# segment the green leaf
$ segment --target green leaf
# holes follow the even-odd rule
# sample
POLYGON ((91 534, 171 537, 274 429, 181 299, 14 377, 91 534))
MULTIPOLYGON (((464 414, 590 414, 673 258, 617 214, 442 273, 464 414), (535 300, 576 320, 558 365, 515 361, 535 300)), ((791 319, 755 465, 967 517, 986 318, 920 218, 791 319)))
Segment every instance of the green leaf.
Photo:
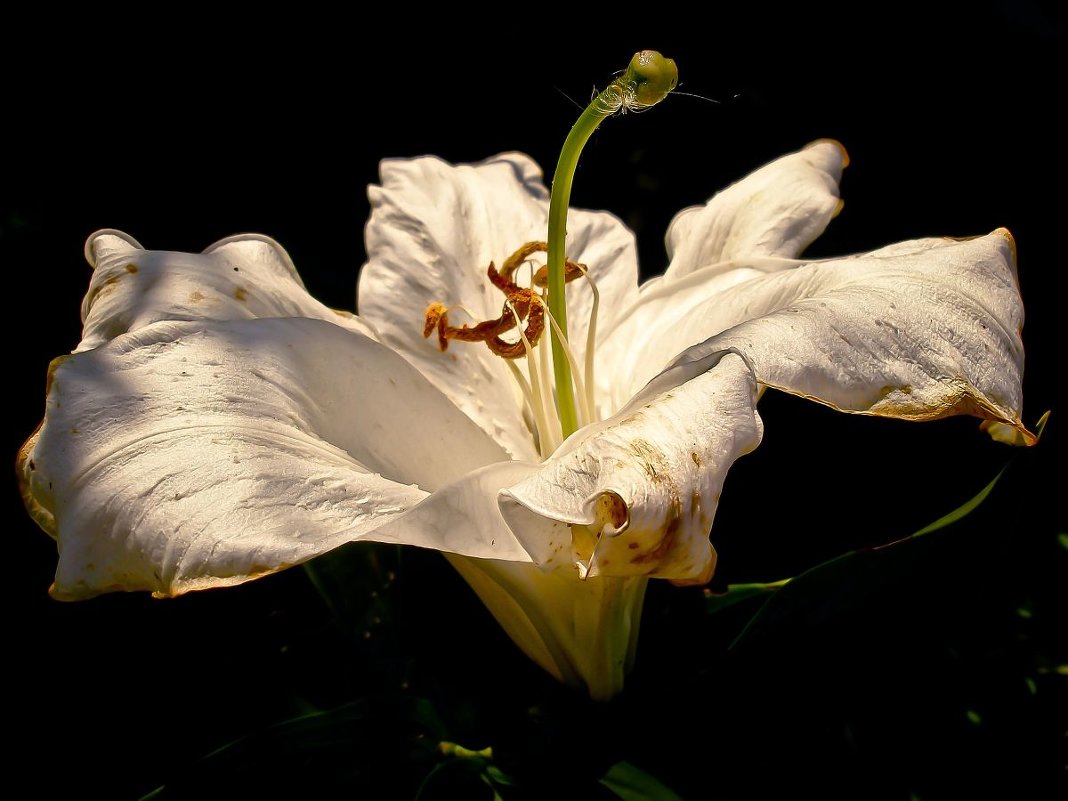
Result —
MULTIPOLYGON (((924 555, 917 550, 921 542, 926 542, 926 535, 942 530, 965 519, 985 502, 1016 460, 1015 455, 981 491, 957 508, 911 535, 884 545, 854 550, 817 565, 792 580, 775 583, 780 586, 754 614, 730 646, 731 651, 767 637, 775 631, 796 627, 798 619, 817 621, 839 609, 848 608, 856 599, 872 593, 898 580, 899 576, 911 574, 924 555)), ((1048 418, 1048 413, 1038 422, 1037 431, 1040 436, 1048 418)))
POLYGON ((706 590, 705 599, 707 613, 714 614, 724 611, 742 602, 755 598, 761 597, 765 598, 787 584, 791 579, 786 579, 769 583, 758 583, 736 584, 729 585, 726 593, 716 594, 706 590))
POLYGON ((599 782, 625 801, 682 801, 680 797, 657 779, 630 763, 621 761, 611 766, 599 782))
POLYGON ((1008 466, 1007 464, 977 495, 956 509, 916 532, 907 539, 919 537, 946 527, 962 519, 979 507, 986 499, 1003 476, 1008 466))

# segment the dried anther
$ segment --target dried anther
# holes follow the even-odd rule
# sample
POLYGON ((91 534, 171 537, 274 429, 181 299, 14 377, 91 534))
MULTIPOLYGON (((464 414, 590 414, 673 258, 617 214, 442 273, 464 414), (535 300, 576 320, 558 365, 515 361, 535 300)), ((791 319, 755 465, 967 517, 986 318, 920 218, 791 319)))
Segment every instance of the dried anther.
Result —
MULTIPOLYGON (((471 326, 465 324, 459 328, 448 324, 448 308, 440 302, 431 303, 425 312, 423 336, 428 337, 437 329, 439 349, 445 352, 451 339, 469 342, 484 342, 493 353, 504 358, 514 359, 524 355, 527 345, 536 345, 545 328, 545 311, 541 297, 533 289, 518 286, 512 278, 522 263, 535 253, 547 251, 546 242, 527 242, 504 262, 500 272, 492 262, 487 269, 488 280, 506 296, 501 317, 471 326), (525 322, 521 337, 515 343, 504 340, 501 335, 515 328, 525 322)), ((586 266, 567 260, 565 267, 565 283, 586 274, 586 266)), ((532 285, 543 288, 547 285, 547 269, 543 267, 532 276, 532 285)))

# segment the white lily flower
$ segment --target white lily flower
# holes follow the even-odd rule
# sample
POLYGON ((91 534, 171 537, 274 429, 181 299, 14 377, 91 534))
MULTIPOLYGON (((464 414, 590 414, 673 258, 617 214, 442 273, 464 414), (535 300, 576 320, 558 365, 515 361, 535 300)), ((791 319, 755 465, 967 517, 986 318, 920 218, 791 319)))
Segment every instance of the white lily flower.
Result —
MULTIPOLYGON (((850 412, 921 420, 970 413, 991 422, 998 437, 1034 441, 1021 422, 1022 320, 1012 239, 1006 230, 967 240, 920 239, 845 258, 806 262, 798 256, 840 209, 836 188, 847 157, 839 144, 823 140, 771 163, 698 207, 681 211, 669 228, 666 274, 639 287, 633 235, 610 213, 571 210, 566 253, 589 272, 567 288, 571 351, 580 377, 579 430, 560 444, 546 338, 527 344, 525 361, 509 362, 481 344, 454 343, 444 352, 422 332, 430 302, 481 321, 501 317, 503 298, 487 279, 486 267, 545 235, 548 197, 536 164, 521 154, 505 154, 476 165, 453 166, 433 157, 384 161, 365 235, 369 259, 359 279, 359 317, 327 309, 309 296, 283 248, 265 236, 232 236, 199 254, 147 251, 125 233, 98 231, 85 246, 94 274, 83 305, 84 337, 75 352, 52 363, 45 420, 20 454, 19 471, 28 510, 60 547, 53 596, 69 601, 117 590, 146 590, 161 596, 249 581, 358 540, 414 545, 443 551, 521 648, 548 672, 603 699, 619 691, 633 655, 647 579, 702 584, 714 573, 715 554, 708 537, 728 467, 762 439, 757 394, 769 385, 850 412)), ((514 276, 519 284, 533 280, 524 266, 514 276)))

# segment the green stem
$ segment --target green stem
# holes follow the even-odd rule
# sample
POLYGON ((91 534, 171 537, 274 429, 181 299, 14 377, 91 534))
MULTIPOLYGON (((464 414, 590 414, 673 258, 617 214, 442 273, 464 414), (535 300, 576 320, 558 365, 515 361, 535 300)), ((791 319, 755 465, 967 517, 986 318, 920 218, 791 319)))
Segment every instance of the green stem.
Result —
MULTIPOLYGON (((596 99, 582 114, 571 130, 563 146, 553 180, 549 211, 547 260, 549 273, 548 294, 549 312, 556 321, 563 336, 567 335, 564 268, 567 214, 573 178, 580 154, 586 142, 606 115, 596 99)), ((571 372, 560 337, 553 331, 552 336, 552 347, 557 406, 563 437, 567 437, 578 428, 571 372)))
POLYGON ((578 428, 575 400, 570 366, 564 350, 567 333, 565 290, 565 256, 567 214, 574 174, 583 148, 602 120, 619 110, 636 110, 653 105, 665 97, 677 83, 677 72, 674 62, 653 51, 642 51, 633 57, 626 71, 595 98, 579 117, 564 142, 553 179, 548 222, 548 306, 561 335, 552 332, 552 347, 557 409, 561 425, 562 436, 566 438, 578 428))

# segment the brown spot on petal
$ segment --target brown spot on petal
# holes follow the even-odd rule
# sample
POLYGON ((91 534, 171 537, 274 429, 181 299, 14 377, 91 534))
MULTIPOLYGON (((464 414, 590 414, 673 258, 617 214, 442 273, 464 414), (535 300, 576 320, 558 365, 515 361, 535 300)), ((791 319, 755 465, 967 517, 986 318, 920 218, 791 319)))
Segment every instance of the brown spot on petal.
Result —
POLYGON ((204 296, 198 291, 193 291, 190 296, 190 302, 197 303, 204 300, 204 296))
POLYGON ((246 301, 247 297, 247 290, 241 287, 237 287, 234 292, 235 299, 242 302, 246 301))
POLYGON ((701 460, 699 456, 696 452, 691 452, 691 458, 695 465, 699 467, 701 466, 701 460))
POLYGON ((44 506, 33 493, 33 482, 31 478, 31 473, 36 473, 37 467, 33 454, 43 426, 43 421, 24 444, 17 454, 16 468, 20 493, 26 509, 30 516, 46 533, 54 539, 58 539, 58 532, 52 511, 44 506))
POLYGON ((626 504, 620 496, 613 492, 604 492, 598 499, 598 519, 609 520, 614 528, 619 529, 623 527, 628 518, 628 512, 626 504))
POLYGON ((131 274, 136 274, 139 270, 138 266, 134 263, 130 263, 125 266, 126 271, 131 274))
POLYGON ((669 579, 671 584, 678 587, 697 586, 707 584, 713 577, 717 561, 717 557, 715 549, 710 546, 711 558, 700 574, 689 578, 669 579))
POLYGON ((47 369, 45 393, 46 397, 51 393, 56 376, 57 371, 64 361, 71 357, 68 355, 63 355, 53 359, 49 364, 47 369))
POLYGON ((112 275, 102 283, 98 289, 92 293, 90 303, 95 303, 98 298, 114 290, 121 276, 117 275, 112 275))
POLYGON ((659 450, 646 440, 642 438, 636 438, 628 444, 628 448, 635 457, 651 481, 658 484, 668 480, 670 471, 665 463, 664 456, 659 450))
POLYGON ((841 165, 843 169, 847 168, 850 164, 850 158, 848 152, 843 144, 839 141, 837 139, 824 137, 826 138, 820 138, 808 144, 807 148, 820 143, 826 143, 834 145, 840 150, 841 156, 841 165))
POLYGON ((1008 241, 1012 254, 1014 264, 1018 261, 1017 254, 1017 247, 1015 239, 1012 233, 1007 228, 1001 227, 992 232, 994 234, 1000 235, 1008 241))
POLYGON ((653 568, 664 557, 674 544, 681 521, 681 511, 678 497, 673 497, 670 504, 663 528, 660 540, 652 550, 637 555, 630 559, 630 564, 642 564, 653 562, 653 568))

